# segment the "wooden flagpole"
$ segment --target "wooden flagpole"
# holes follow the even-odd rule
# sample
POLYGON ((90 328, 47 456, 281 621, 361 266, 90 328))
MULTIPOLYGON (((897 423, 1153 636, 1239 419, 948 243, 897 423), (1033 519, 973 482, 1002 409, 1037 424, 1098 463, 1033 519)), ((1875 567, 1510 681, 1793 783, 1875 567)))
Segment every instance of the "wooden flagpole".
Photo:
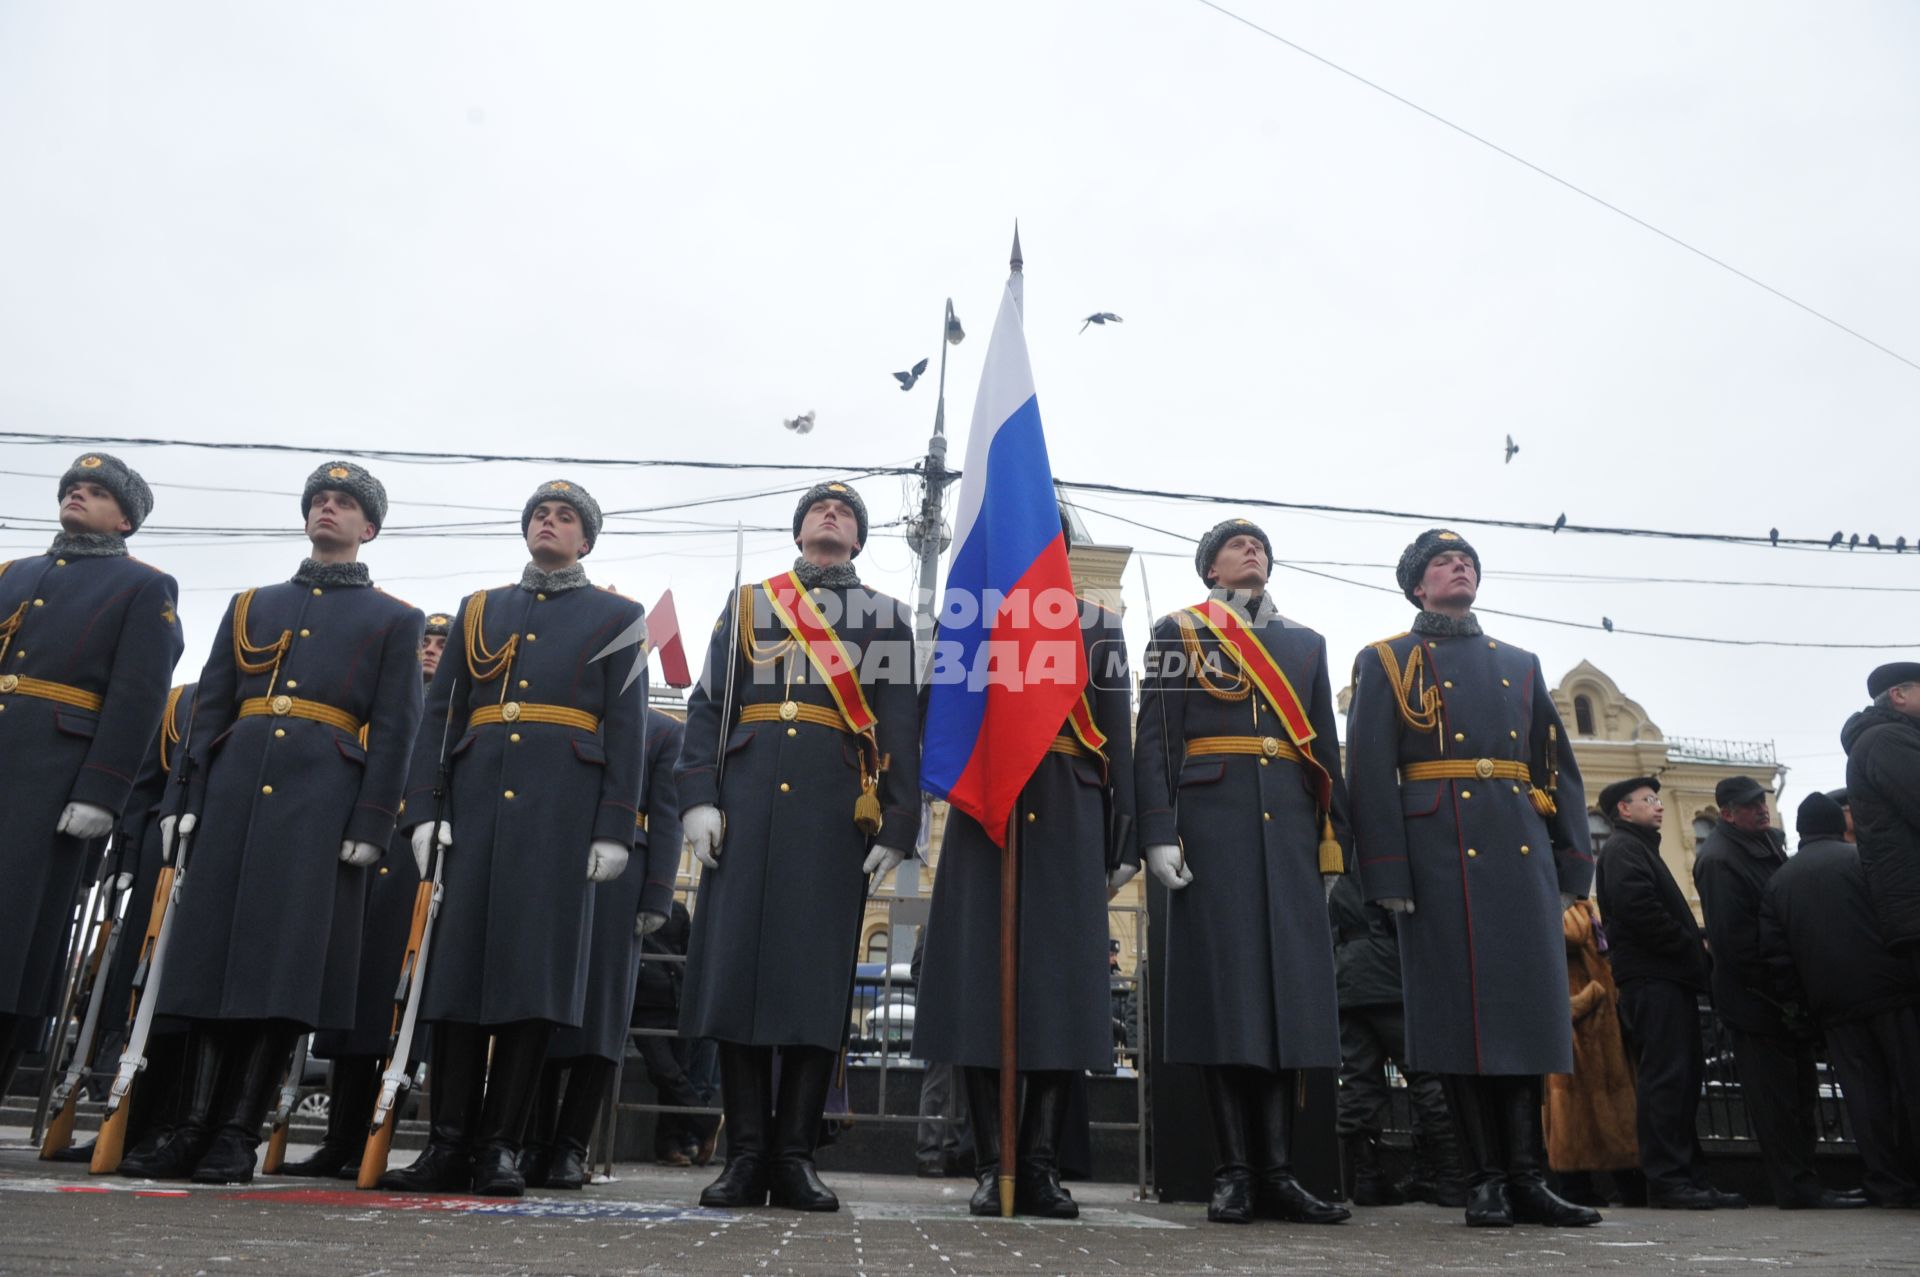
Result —
POLYGON ((1001 993, 998 1190, 1002 1218, 1013 1218, 1015 1193, 1014 1165, 1017 1146, 1017 1027, 1018 1023, 1017 982, 1019 811, 1017 802, 1008 818, 1001 887, 1001 993))

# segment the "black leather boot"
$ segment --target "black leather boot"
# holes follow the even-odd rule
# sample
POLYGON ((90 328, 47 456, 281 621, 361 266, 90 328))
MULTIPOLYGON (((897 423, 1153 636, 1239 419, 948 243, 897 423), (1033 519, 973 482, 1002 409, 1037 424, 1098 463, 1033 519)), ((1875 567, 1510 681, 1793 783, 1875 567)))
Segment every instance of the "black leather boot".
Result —
POLYGON ((1236 1068, 1228 1066, 1202 1068, 1203 1080, 1209 1104, 1218 1158, 1207 1214, 1210 1223, 1249 1224, 1253 1217, 1252 1180, 1249 1150, 1250 1122, 1236 1068))
POLYGON ((552 1148, 547 1188, 577 1190, 584 1187, 592 1180, 587 1158, 595 1125, 601 1117, 604 1102, 616 1068, 612 1061, 593 1056, 576 1057, 571 1063, 564 1099, 559 1108, 552 1148))
POLYGON ((561 1091, 567 1085, 568 1065, 565 1061, 549 1059, 543 1065, 528 1126, 525 1131, 518 1166, 527 1188, 548 1188, 548 1175, 553 1162, 555 1133, 559 1120, 561 1091))
POLYGON ((1242 1085, 1247 1088, 1244 1103, 1250 1119, 1256 1209, 1261 1216, 1289 1222, 1313 1224, 1336 1224, 1351 1218, 1350 1209, 1320 1200, 1299 1183, 1291 1168, 1292 1116, 1295 1110, 1297 1075, 1293 1070, 1272 1071, 1253 1069, 1236 1070, 1242 1085))
POLYGON ((10 1092, 12 1082, 25 1053, 25 1043, 15 1039, 26 1036, 28 1031, 27 1024, 19 1015, 10 1014, 0 1014, 0 1099, 10 1092))
POLYGON ((1423 1131, 1415 1134, 1413 1164, 1408 1175, 1398 1183, 1397 1189, 1408 1202, 1422 1202, 1453 1208, 1464 1208, 1469 1200, 1469 1192, 1460 1163, 1459 1145, 1449 1123, 1446 1130, 1437 1136, 1423 1131))
POLYGON ((728 1150, 723 1171, 700 1195, 699 1205, 711 1208, 759 1207, 767 1203, 772 1115, 772 1048, 720 1042, 717 1052, 721 1072, 723 1121, 728 1150))
POLYGON ((476 1142, 473 1191, 483 1196, 520 1197, 527 1186, 518 1169, 520 1146, 539 1082, 547 1048, 553 1038, 553 1022, 527 1019, 497 1027, 476 1142))
POLYGON ((472 1141, 480 1110, 486 1065, 487 1036, 477 1025, 443 1021, 432 1026, 428 1083, 431 1091, 431 1119, 428 1145, 409 1167, 384 1172, 377 1185, 381 1191, 455 1193, 468 1191, 472 1180, 472 1141))
POLYGON ((769 1168, 769 1198, 774 1206, 809 1212, 838 1211, 838 1197, 818 1178, 813 1159, 825 1102, 839 1058, 835 1051, 809 1046, 782 1046, 781 1051, 781 1073, 775 1111, 772 1156, 769 1168))
POLYGON ((1000 1119, 1000 1075, 998 1070, 966 1066, 959 1069, 963 1076, 969 1112, 969 1126, 974 1146, 975 1189, 969 1201, 969 1214, 980 1217, 999 1217, 1001 1212, 998 1190, 1000 1119))
POLYGON ((343 1170, 357 1168, 367 1139, 379 1082, 380 1062, 377 1057, 343 1056, 333 1060, 330 1075, 328 1121, 325 1136, 313 1155, 299 1161, 283 1163, 280 1174, 306 1178, 329 1178, 339 1176, 343 1170))
POLYGON ((225 1059, 226 1027, 212 1022, 195 1022, 187 1035, 180 1077, 179 1103, 172 1124, 155 1139, 125 1154, 117 1173, 132 1178, 185 1179, 202 1159, 211 1136, 211 1117, 225 1059))
POLYGON ((1603 1221, 1599 1210, 1567 1201, 1548 1188, 1545 1179, 1547 1161, 1541 1115, 1543 1083, 1537 1076, 1512 1076, 1498 1078, 1502 1093, 1502 1114, 1507 1143, 1508 1193, 1515 1222, 1560 1227, 1590 1226, 1603 1221))
POLYGON ((1060 1182, 1058 1152, 1067 1116, 1072 1074, 1062 1071, 1036 1071, 1024 1074, 1026 1096, 1020 1124, 1016 1187, 1016 1212, 1021 1215, 1059 1219, 1076 1219, 1080 1213, 1076 1202, 1060 1182))
POLYGON ((284 1078, 299 1030, 282 1022, 250 1023, 233 1045, 226 1079, 223 1083, 217 1126, 207 1149, 190 1176, 192 1182, 212 1184, 252 1182, 262 1125, 284 1078))
POLYGON ((1379 1140, 1376 1133, 1359 1132, 1344 1138, 1343 1145, 1352 1177, 1351 1200, 1355 1206, 1375 1207, 1400 1205, 1406 1202, 1406 1195, 1394 1181, 1384 1173, 1379 1160, 1379 1140))
POLYGON ((1490 1079, 1476 1075, 1443 1074, 1440 1081, 1467 1159, 1469 1199, 1464 1213, 1467 1224, 1474 1227, 1511 1227, 1514 1221, 1506 1177, 1506 1144, 1497 1095, 1490 1086, 1490 1079))

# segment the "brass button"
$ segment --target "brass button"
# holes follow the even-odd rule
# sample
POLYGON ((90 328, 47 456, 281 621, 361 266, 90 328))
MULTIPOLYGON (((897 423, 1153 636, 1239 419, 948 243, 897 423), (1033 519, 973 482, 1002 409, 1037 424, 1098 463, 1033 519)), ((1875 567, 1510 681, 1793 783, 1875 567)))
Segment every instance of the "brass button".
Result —
POLYGON ((1457 732, 1454 734, 1454 738, 1457 742, 1466 740, 1465 733, 1461 732, 1457 732))
POLYGON ((1466 853, 1469 858, 1473 858, 1477 857, 1477 852, 1475 849, 1469 848, 1466 853))
POLYGON ((1449 689, 1453 688, 1454 684, 1451 680, 1443 680, 1443 687, 1449 689))
POLYGON ((23 649, 16 652, 16 659, 23 659, 27 656, 27 652, 23 649))
POLYGON ((518 743, 522 740, 518 732, 510 734, 510 742, 514 743, 518 743))
POLYGON ((504 791, 504 799, 511 800, 515 798, 515 792, 511 789, 504 791))
POLYGON ((1487 644, 1489 649, 1493 649, 1497 648, 1497 641, 1489 640, 1487 644))
POLYGON ((779 785, 779 791, 783 793, 789 792, 790 788, 789 784, 786 782, 781 782, 779 785))
POLYGON ((537 635, 532 632, 528 632, 526 635, 527 642, 536 641, 537 635))
POLYGON ((289 679, 286 685, 290 688, 297 688, 298 684, 297 680, 289 679))
POLYGON ((44 599, 34 599, 32 605, 37 608, 44 605, 44 599))
POLYGON ((536 596, 536 601, 546 601, 547 597, 544 593, 538 593, 536 596))
POLYGON ((379 874, 383 876, 387 875, 390 871, 388 867, 382 865, 379 869, 379 874))
POLYGON ((284 728, 276 728, 273 735, 277 738, 285 738, 286 733, 284 728))
POLYGON ((1516 794, 1521 793, 1520 788, 1517 784, 1512 787, 1512 792, 1516 794))
POLYGON ((310 593, 314 596, 320 596, 323 594, 323 590, 319 587, 313 587, 310 593))
POLYGON ((525 689, 530 685, 527 679, 522 679, 518 681, 518 687, 525 689))
POLYGON ((786 728, 786 736, 793 737, 797 736, 797 729, 792 727, 786 728))
POLYGON ((273 787, 270 785, 263 785, 261 792, 265 795, 271 795, 273 792, 273 787))
POLYGON ((1270 822, 1272 818, 1270 812, 1262 812, 1263 820, 1264 821, 1270 822))
POLYGON ((312 636, 310 629, 302 628, 299 632, 299 636, 303 638, 312 636))
POLYGON ((1517 739, 1517 730, 1510 730, 1509 734, 1511 739, 1517 739))
POLYGON ((1502 678, 1501 681, 1502 685, 1506 687, 1510 687, 1511 685, 1510 680, 1506 678, 1502 678))
POLYGON ((1469 790, 1462 790, 1460 796, 1463 800, 1470 799, 1473 793, 1469 790))
POLYGON ((1034 823, 1037 819, 1037 813, 1032 812, 1028 812, 1026 818, 1028 823, 1034 823))
POLYGON ((1264 766, 1270 766, 1270 760, 1265 757, 1258 758, 1259 765, 1264 766))
POLYGON ((60 559, 56 560, 56 567, 63 567, 67 565, 67 561, 64 559, 60 559))
POLYGON ((1519 849, 1521 854, 1524 855, 1530 854, 1530 846, 1522 844, 1519 849))

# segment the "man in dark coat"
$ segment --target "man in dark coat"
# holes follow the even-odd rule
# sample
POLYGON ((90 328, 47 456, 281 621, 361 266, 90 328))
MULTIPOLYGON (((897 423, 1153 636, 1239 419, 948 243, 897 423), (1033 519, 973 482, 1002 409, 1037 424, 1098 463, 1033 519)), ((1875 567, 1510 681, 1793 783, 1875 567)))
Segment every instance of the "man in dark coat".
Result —
POLYGON ((531 559, 517 583, 474 593, 463 601, 447 652, 435 677, 409 779, 408 810, 416 868, 426 877, 435 833, 444 851, 444 891, 422 992, 421 1017, 431 1024, 432 1124, 428 1146, 409 1167, 384 1174, 379 1186, 404 1191, 472 1191, 489 1196, 520 1196, 526 1185, 517 1163, 541 1068, 556 1025, 579 1026, 585 1016, 597 884, 621 877, 635 842, 644 776, 647 675, 644 613, 639 604, 590 583, 580 561, 595 546, 603 523, 600 508, 585 488, 564 479, 539 486, 524 504, 521 525, 531 559), (444 728, 451 771, 448 820, 432 818, 444 728))
MULTIPOLYGON (((1019 862, 1016 1049, 1025 1091, 1017 1154, 1016 1212, 1046 1217, 1076 1218, 1079 1209, 1060 1182, 1059 1154, 1073 1078, 1084 1071, 1112 1068, 1112 996, 1096 955, 1107 946, 1109 894, 1138 873, 1138 851, 1130 835, 1134 805, 1130 677, 1119 616, 1083 599, 1079 607, 1090 684, 1019 796, 1016 817, 1024 822, 1019 862)), ((977 1185, 969 1206, 973 1215, 998 1216, 996 1181, 1000 1164, 1000 968, 1002 852, 979 822, 956 808, 948 811, 916 996, 914 1055, 962 1068, 974 1141, 977 1185)))
POLYGON ((359 554, 386 519, 386 493, 375 477, 353 462, 324 463, 307 480, 300 504, 312 552, 287 582, 245 591, 230 603, 200 678, 191 730, 192 778, 177 832, 163 816, 163 834, 194 832, 156 1010, 194 1022, 187 1054, 193 1092, 188 1110, 152 1159, 125 1159, 122 1174, 163 1178, 189 1174, 198 1182, 246 1182, 252 1178, 261 1123, 300 1032, 350 1026, 355 1010, 366 866, 377 861, 394 833, 406 763, 422 708, 417 653, 424 620, 419 610, 374 588, 359 554))
POLYGON ((1784 1004, 1803 1005, 1823 1031, 1865 1168, 1864 1189, 1874 1205, 1893 1207, 1920 1205, 1920 1101, 1913 1095, 1913 1080, 1920 1075, 1920 995, 1907 964, 1884 947, 1856 845, 1845 842, 1845 813, 1830 797, 1816 793, 1805 798, 1796 814, 1800 850, 1767 882, 1759 920, 1759 954, 1769 969, 1775 996, 1784 1004))
POLYGON ((792 521, 799 557, 792 571, 739 591, 715 623, 702 680, 692 693, 678 779, 686 843, 703 866, 683 993, 681 1033, 719 1041, 728 1154, 725 1170, 700 1196, 703 1206, 777 1205, 802 1210, 837 1210, 838 1200, 819 1180, 812 1161, 825 1099, 846 1030, 861 915, 869 879, 882 880, 914 847, 920 819, 918 728, 912 619, 904 605, 861 584, 852 561, 867 537, 867 512, 857 493, 845 483, 822 483, 801 496, 792 521), (782 1054, 779 1095, 772 1091, 772 1053, 782 1054))
POLYGON ((1888 945, 1909 958, 1915 980, 1920 983, 1920 662, 1898 662, 1878 667, 1867 680, 1872 705, 1849 718, 1840 736, 1847 753, 1848 807, 1882 935, 1888 945))
MULTIPOLYGON (((297 1177, 351 1177, 356 1174, 375 1108, 381 1069, 394 1041, 396 992, 402 973, 420 879, 406 835, 398 832, 380 865, 368 867, 360 968, 353 1028, 315 1033, 311 1054, 330 1060, 328 1126, 321 1144, 309 1158, 283 1164, 281 1173, 297 1177)), ((452 618, 446 613, 428 614, 420 648, 420 668, 423 687, 431 683, 450 634, 452 618)))
POLYGON ((1405 596, 1420 610, 1411 632, 1385 640, 1358 654, 1349 719, 1348 765, 1360 870, 1365 897, 1397 913, 1404 979, 1408 1065, 1440 1073, 1473 1171, 1468 1225, 1506 1227, 1516 1222, 1568 1226, 1598 1223, 1599 1212, 1564 1201, 1549 1190, 1541 1114, 1545 1074, 1572 1072, 1571 1018, 1562 914, 1592 883, 1593 866, 1579 769, 1535 655, 1485 636, 1472 609, 1480 582, 1480 556, 1456 531, 1431 529, 1406 548, 1395 573, 1405 596))
POLYGON ((1786 862, 1783 839, 1776 839, 1767 805, 1768 791, 1751 777, 1737 776, 1720 781, 1714 794, 1721 814, 1714 830, 1697 849, 1693 872, 1713 960, 1711 980, 1716 1013, 1730 1031, 1746 1111, 1759 1143, 1775 1205, 1783 1209, 1838 1209, 1865 1205, 1864 1197, 1823 1189, 1814 1170, 1816 1079, 1809 1025, 1790 1022, 1774 995, 1759 944, 1760 912, 1767 882, 1786 862))
POLYGON ((1364 901, 1357 878, 1347 874, 1337 881, 1327 903, 1334 934, 1342 1058, 1338 1102, 1338 1131, 1344 1144, 1351 1200, 1361 1206, 1398 1205, 1410 1200, 1464 1208, 1467 1199, 1458 1146, 1439 1077, 1405 1067, 1405 1029, 1399 947, 1393 913, 1364 901), (1377 1153, 1391 1096, 1386 1068, 1390 1060, 1405 1077, 1414 1128, 1415 1164, 1410 1174, 1397 1184, 1386 1176, 1377 1153))
POLYGON ((109 454, 93 452, 74 460, 57 484, 61 531, 42 555, 0 563, 0 770, 4 770, 8 800, 0 809, 0 1094, 4 1094, 22 1055, 54 1008, 76 896, 104 841, 128 806, 136 772, 160 722, 173 665, 183 649, 173 578, 127 555, 126 541, 152 511, 152 493, 140 475, 109 454))
POLYGON ((1706 1181, 1704 1157, 1697 1138, 1697 1113, 1706 1068, 1698 999, 1709 991, 1709 958, 1691 909, 1660 853, 1660 832, 1665 818, 1658 777, 1646 776, 1617 781, 1600 792, 1599 811, 1614 827, 1598 858, 1596 891, 1618 990, 1622 1029, 1636 1068, 1636 1127, 1640 1166, 1646 1178, 1649 1206, 1667 1209, 1741 1208, 1745 1198, 1715 1189, 1706 1181))
POLYGON ((619 877, 595 887, 594 921, 584 1017, 579 1027, 563 1027, 553 1036, 542 1071, 534 1121, 520 1164, 528 1186, 580 1190, 592 1178, 586 1160, 592 1133, 627 1046, 644 939, 668 922, 682 841, 673 775, 684 727, 672 714, 656 710, 648 714, 645 780, 641 802, 642 817, 634 849, 642 858, 619 877))
POLYGON ((1210 591, 1205 601, 1156 622, 1142 686, 1135 759, 1141 842, 1154 877, 1170 891, 1164 1010, 1165 1059, 1202 1066, 1219 1156, 1208 1219, 1246 1224, 1256 1212, 1296 1222, 1339 1223, 1351 1212, 1313 1197, 1292 1174, 1290 1146, 1298 1069, 1339 1067, 1340 1052, 1333 956, 1325 893, 1345 868, 1348 829, 1325 641, 1317 632, 1278 614, 1267 588, 1273 552, 1267 533, 1245 519, 1219 523, 1201 539, 1194 566, 1210 591))

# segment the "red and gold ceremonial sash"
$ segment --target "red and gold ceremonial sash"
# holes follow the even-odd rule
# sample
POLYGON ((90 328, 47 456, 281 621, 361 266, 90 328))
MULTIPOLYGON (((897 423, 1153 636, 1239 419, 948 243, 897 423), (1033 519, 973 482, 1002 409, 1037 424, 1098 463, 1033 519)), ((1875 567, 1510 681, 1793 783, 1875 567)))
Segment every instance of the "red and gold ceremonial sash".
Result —
POLYGON ((810 664, 826 683, 848 731, 862 739, 860 793, 855 805, 854 823, 870 837, 879 833, 883 813, 876 794, 880 776, 887 766, 887 757, 880 752, 876 729, 878 720, 860 683, 853 658, 796 575, 790 572, 764 581, 761 588, 784 627, 806 655, 810 664))
POLYGON ((1281 666, 1233 611, 1218 600, 1210 599, 1186 609, 1203 623, 1238 664, 1285 727, 1291 741, 1301 755, 1323 826, 1319 855, 1321 872, 1343 872, 1344 860, 1330 823, 1332 776, 1308 746, 1318 737, 1301 701, 1281 666))
POLYGON ((1108 739, 1097 725, 1085 690, 1076 698, 1069 712, 1067 721, 1073 734, 1087 750, 1104 761, 1108 739))

